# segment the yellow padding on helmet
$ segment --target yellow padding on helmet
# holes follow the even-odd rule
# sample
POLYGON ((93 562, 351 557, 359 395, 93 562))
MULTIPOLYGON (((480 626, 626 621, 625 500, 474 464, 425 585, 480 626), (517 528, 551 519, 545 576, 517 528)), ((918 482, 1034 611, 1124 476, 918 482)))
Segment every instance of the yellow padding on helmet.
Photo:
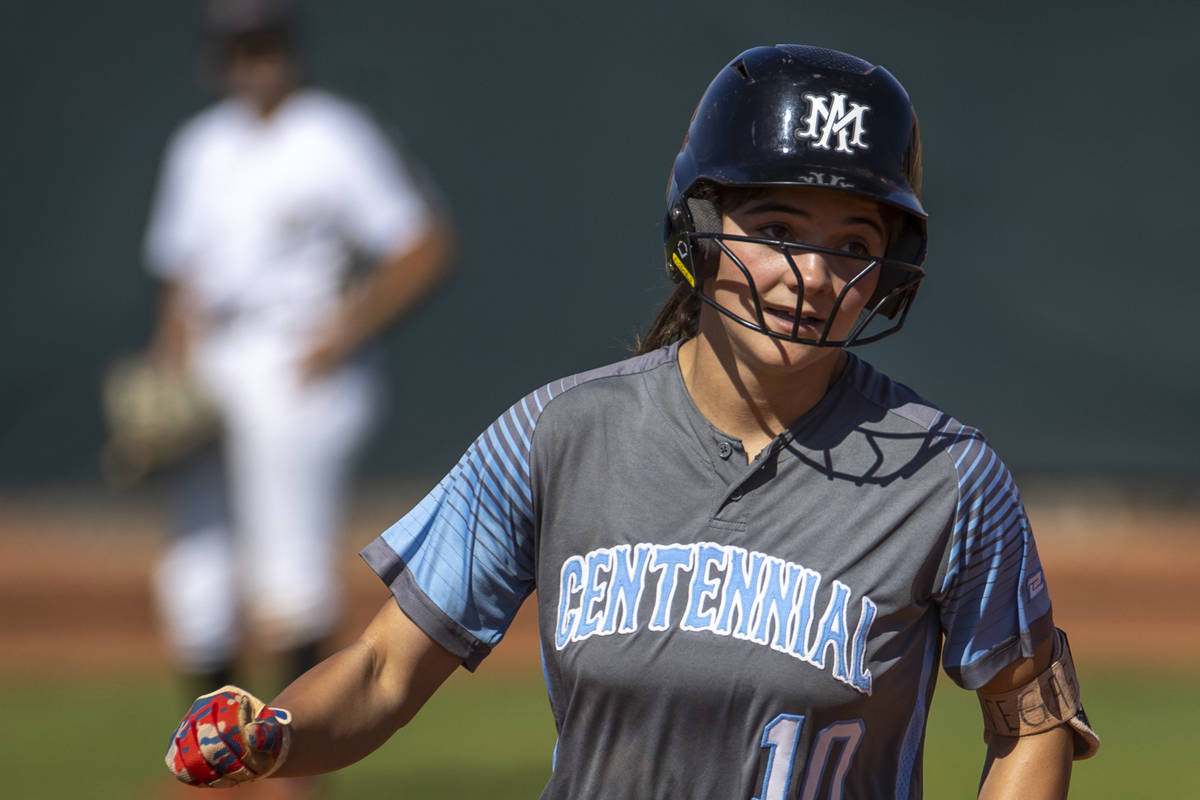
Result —
POLYGON ((676 253, 672 253, 671 256, 673 263, 690 285, 694 288, 696 285, 695 278, 686 267, 681 259, 676 253))

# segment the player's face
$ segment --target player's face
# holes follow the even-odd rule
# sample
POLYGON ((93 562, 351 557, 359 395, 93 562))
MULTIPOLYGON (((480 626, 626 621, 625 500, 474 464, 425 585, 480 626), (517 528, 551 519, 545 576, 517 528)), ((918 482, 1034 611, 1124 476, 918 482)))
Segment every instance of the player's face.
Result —
MULTIPOLYGON (((863 259, 790 249, 791 264, 782 249, 770 245, 726 240, 726 244, 741 262, 757 290, 767 330, 806 339, 818 339, 828 324, 828 340, 842 340, 849 334, 878 283, 877 269, 871 269, 851 286, 835 311, 839 294, 871 263, 863 259), (799 301, 799 326, 795 325, 799 301)), ((779 187, 756 194, 723 214, 723 233, 783 240, 845 252, 849 255, 883 257, 887 241, 886 225, 878 203, 853 194, 811 187, 779 187)), ((743 361, 769 366, 791 367, 835 358, 838 348, 822 348, 775 339, 714 313, 734 351, 743 361)), ((708 288, 712 299, 757 326, 757 318, 748 278, 728 254, 722 253, 719 268, 708 288)))
POLYGON ((283 43, 269 35, 250 35, 234 40, 228 50, 225 76, 227 89, 230 93, 263 110, 268 110, 276 105, 291 89, 294 83, 294 66, 290 55, 283 43))

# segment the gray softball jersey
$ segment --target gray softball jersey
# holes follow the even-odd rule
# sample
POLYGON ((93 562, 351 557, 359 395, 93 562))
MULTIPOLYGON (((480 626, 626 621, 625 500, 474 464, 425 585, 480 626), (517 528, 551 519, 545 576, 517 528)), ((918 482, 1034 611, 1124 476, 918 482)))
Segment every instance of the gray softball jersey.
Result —
POLYGON ((524 599, 536 588, 543 663, 559 743, 543 798, 918 798, 922 791, 922 745, 939 655, 946 673, 964 688, 975 689, 1051 634, 1050 601, 1031 532, 1011 476, 978 431, 961 424, 854 356, 825 397, 748 465, 740 442, 713 427, 693 405, 678 369, 676 345, 547 385, 519 401, 484 432, 434 490, 362 552, 365 559, 389 586, 401 607, 426 633, 474 669, 501 637, 524 599))

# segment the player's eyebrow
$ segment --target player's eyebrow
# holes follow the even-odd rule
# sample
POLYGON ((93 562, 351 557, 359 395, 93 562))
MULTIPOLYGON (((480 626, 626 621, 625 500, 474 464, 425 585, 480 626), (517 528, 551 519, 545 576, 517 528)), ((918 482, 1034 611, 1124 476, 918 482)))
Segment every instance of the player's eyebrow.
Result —
POLYGON ((863 224, 868 226, 878 233, 879 236, 886 241, 888 235, 880 222, 872 218, 856 216, 846 218, 845 222, 848 224, 863 224))
MULTIPOLYGON (((781 213, 794 215, 806 218, 811 218, 810 214, 804 209, 776 200, 765 200, 758 203, 753 203, 743 208, 743 213, 753 214, 774 213, 781 213)), ((862 224, 871 227, 882 238, 886 240, 887 234, 880 222, 872 218, 860 216, 851 216, 844 219, 844 224, 849 225, 862 224)))

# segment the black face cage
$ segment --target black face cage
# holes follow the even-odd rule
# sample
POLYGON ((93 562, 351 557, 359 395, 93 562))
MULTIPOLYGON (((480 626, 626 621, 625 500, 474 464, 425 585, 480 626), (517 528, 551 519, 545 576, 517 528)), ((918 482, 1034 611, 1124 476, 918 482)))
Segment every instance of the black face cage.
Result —
POLYGON ((925 272, 921 267, 904 261, 882 257, 863 256, 818 246, 761 237, 705 232, 687 232, 677 240, 677 252, 689 247, 694 252, 673 254, 672 262, 702 301, 733 321, 749 329, 780 340, 819 347, 846 347, 874 342, 898 332, 903 326, 925 272), (771 247, 784 255, 799 287, 790 334, 772 330, 766 325, 758 290, 749 270, 727 245, 727 241, 747 242, 771 247), (839 292, 820 335, 815 339, 798 336, 805 294, 804 281, 792 255, 796 251, 817 253, 862 263, 863 267, 839 292), (724 253, 743 275, 749 289, 755 320, 748 320, 734 310, 722 305, 703 290, 703 278, 714 273, 719 253, 724 253), (873 269, 879 271, 879 279, 876 290, 844 340, 829 338, 847 293, 867 277, 873 269), (875 319, 888 319, 892 322, 882 329, 867 333, 867 329, 875 319), (704 266, 704 275, 691 275, 684 263, 704 266))

